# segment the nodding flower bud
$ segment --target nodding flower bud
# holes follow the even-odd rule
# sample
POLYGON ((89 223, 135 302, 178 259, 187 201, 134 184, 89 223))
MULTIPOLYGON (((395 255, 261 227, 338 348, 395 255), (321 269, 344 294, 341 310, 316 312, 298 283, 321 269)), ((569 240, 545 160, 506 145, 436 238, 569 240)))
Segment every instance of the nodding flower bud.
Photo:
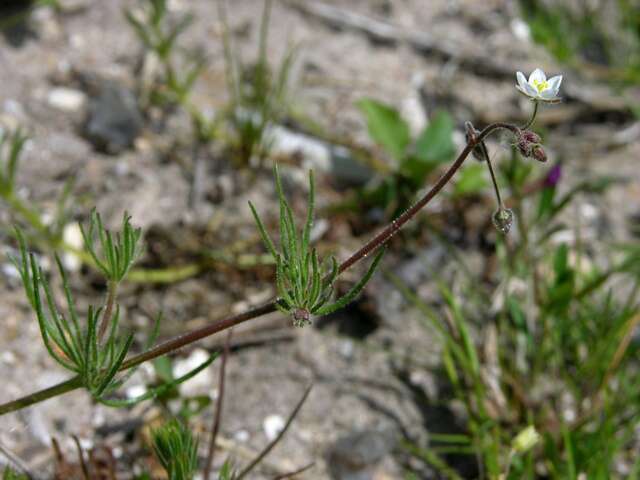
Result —
POLYGON ((537 144, 541 143, 541 137, 534 132, 533 132, 529 130, 523 130, 521 134, 522 138, 528 142, 537 144))
POLYGON ((494 213, 492 217, 493 223, 497 230, 506 235, 510 230, 513 224, 514 218, 514 214, 511 209, 500 206, 494 213))
POLYGON ((542 146, 538 145, 535 145, 532 150, 531 156, 535 159, 540 162, 546 162, 547 160, 547 156, 542 146))
MULTIPOLYGON (((465 137, 467 144, 473 144, 477 143, 478 136, 480 132, 476 129, 471 122, 467 121, 465 123, 465 137)), ((483 149, 483 143, 481 142, 472 150, 472 154, 475 159, 479 161, 484 161, 485 157, 483 149)))
POLYGON ((518 135, 516 144, 521 154, 526 158, 532 157, 541 162, 545 162, 547 159, 546 154, 541 145, 541 139, 539 135, 529 130, 523 130, 518 135))

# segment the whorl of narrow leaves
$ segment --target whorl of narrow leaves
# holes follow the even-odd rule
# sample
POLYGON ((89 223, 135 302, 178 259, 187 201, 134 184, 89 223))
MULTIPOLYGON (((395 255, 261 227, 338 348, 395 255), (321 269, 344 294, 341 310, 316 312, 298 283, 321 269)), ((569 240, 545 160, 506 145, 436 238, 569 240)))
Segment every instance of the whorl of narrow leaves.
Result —
POLYGON ((310 315, 326 315, 346 306, 360 293, 373 274, 384 252, 380 250, 363 278, 352 287, 345 295, 334 302, 331 302, 335 281, 339 273, 339 266, 334 256, 326 262, 320 262, 316 249, 311 247, 310 238, 314 217, 315 190, 313 172, 309 173, 309 191, 307 219, 302 231, 298 232, 295 225, 292 210, 284 194, 278 170, 276 165, 274 173, 280 209, 280 240, 281 252, 277 250, 255 208, 250 201, 249 204, 264 243, 276 262, 276 286, 278 294, 277 307, 282 311, 292 316, 294 325, 301 326, 310 323, 310 315))
POLYGON ((173 420, 152 432, 153 449, 162 466, 167 473, 169 480, 192 480, 198 468, 197 455, 198 442, 193 436, 190 430, 180 422, 176 420, 173 420))
POLYGON ((70 290, 66 274, 57 255, 56 263, 62 279, 68 314, 61 313, 56 304, 50 285, 32 253, 27 252, 24 239, 20 231, 16 229, 16 235, 19 241, 21 260, 12 259, 21 276, 27 298, 36 313, 43 341, 50 355, 63 367, 79 375, 83 384, 94 397, 98 398, 118 387, 122 383, 114 379, 133 341, 132 333, 122 340, 118 335, 119 313, 118 307, 110 321, 108 336, 102 341, 98 338, 98 326, 103 308, 89 307, 86 316, 86 327, 82 327, 72 294, 70 290))
POLYGON ((132 227, 130 223, 130 217, 126 212, 123 216, 121 231, 115 234, 104 228, 100 215, 94 210, 91 214, 88 231, 80 225, 81 231, 86 249, 89 253, 97 266, 108 280, 112 282, 120 282, 126 275, 141 253, 142 249, 140 240, 141 234, 141 229, 132 227), (96 236, 99 241, 101 251, 97 251, 95 246, 96 236))

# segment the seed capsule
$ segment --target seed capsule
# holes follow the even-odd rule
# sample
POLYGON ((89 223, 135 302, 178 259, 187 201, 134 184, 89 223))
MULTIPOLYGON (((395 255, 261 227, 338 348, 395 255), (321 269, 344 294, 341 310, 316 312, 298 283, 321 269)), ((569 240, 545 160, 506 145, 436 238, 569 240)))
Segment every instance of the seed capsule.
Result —
POLYGON ((493 223, 497 230, 503 234, 507 234, 510 230, 513 224, 514 216, 512 209, 502 208, 502 207, 495 211, 492 217, 493 223))

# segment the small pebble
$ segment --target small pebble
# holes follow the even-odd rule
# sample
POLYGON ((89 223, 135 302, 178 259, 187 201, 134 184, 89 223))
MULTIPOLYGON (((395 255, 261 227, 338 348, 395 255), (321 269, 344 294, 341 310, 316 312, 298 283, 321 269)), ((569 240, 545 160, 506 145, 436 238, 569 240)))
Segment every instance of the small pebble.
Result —
POLYGON ((62 87, 57 87, 50 91, 47 96, 47 102, 49 106, 58 110, 70 113, 77 113, 83 110, 87 103, 87 97, 83 91, 62 87))
POLYGON ((277 436, 284 428, 285 424, 285 421, 280 415, 274 414, 265 418, 263 422, 263 430, 268 440, 270 441, 274 440, 277 436))
POLYGON ((235 431, 234 438, 237 442, 244 443, 248 441, 250 437, 249 432, 245 430, 240 430, 236 432, 235 431))
POLYGON ((127 398, 131 399, 136 398, 140 396, 146 394, 147 390, 146 386, 142 385, 133 385, 135 386, 127 387, 126 392, 127 398))

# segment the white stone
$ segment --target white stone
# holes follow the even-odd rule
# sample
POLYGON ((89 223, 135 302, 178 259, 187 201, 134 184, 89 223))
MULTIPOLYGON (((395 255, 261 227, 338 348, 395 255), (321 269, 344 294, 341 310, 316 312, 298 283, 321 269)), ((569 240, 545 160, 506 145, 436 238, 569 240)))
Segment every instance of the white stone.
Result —
POLYGON ((263 430, 268 440, 271 441, 275 439, 279 433, 283 430, 285 425, 285 421, 283 417, 277 414, 273 414, 266 417, 263 422, 263 430))
POLYGON ((64 87, 57 87, 48 92, 47 98, 47 102, 49 106, 64 112, 75 113, 82 111, 86 105, 87 99, 86 94, 81 91, 64 87))
MULTIPOLYGON (((63 240, 65 244, 78 250, 82 250, 84 243, 80 228, 76 221, 65 226, 63 232, 63 240)), ((71 272, 78 271, 82 265, 82 261, 78 255, 72 252, 65 252, 62 258, 62 262, 65 269, 71 272)))
POLYGON ((529 26, 526 22, 518 18, 514 18, 511 22, 510 26, 513 34, 519 39, 525 41, 530 40, 531 35, 529 26))
POLYGON ((274 126, 269 129, 268 134, 273 139, 272 154, 278 156, 300 155, 300 157, 305 159, 305 163, 309 163, 319 170, 324 171, 330 171, 331 167, 331 153, 329 148, 326 143, 303 134, 292 131, 280 126, 274 126))
POLYGON ((237 442, 244 443, 248 441, 250 437, 249 432, 245 430, 238 430, 238 431, 234 433, 234 438, 237 442))
POLYGON ((146 386, 142 385, 135 385, 128 387, 126 390, 126 394, 127 398, 132 399, 139 397, 147 392, 147 390, 146 386))
MULTIPOLYGON (((211 354, 202 348, 198 348, 193 350, 187 358, 175 360, 173 369, 174 377, 178 378, 185 375, 206 361, 211 354)), ((211 386, 211 365, 206 368, 195 376, 180 385, 180 389, 183 394, 187 396, 204 393, 209 393, 211 386)))

